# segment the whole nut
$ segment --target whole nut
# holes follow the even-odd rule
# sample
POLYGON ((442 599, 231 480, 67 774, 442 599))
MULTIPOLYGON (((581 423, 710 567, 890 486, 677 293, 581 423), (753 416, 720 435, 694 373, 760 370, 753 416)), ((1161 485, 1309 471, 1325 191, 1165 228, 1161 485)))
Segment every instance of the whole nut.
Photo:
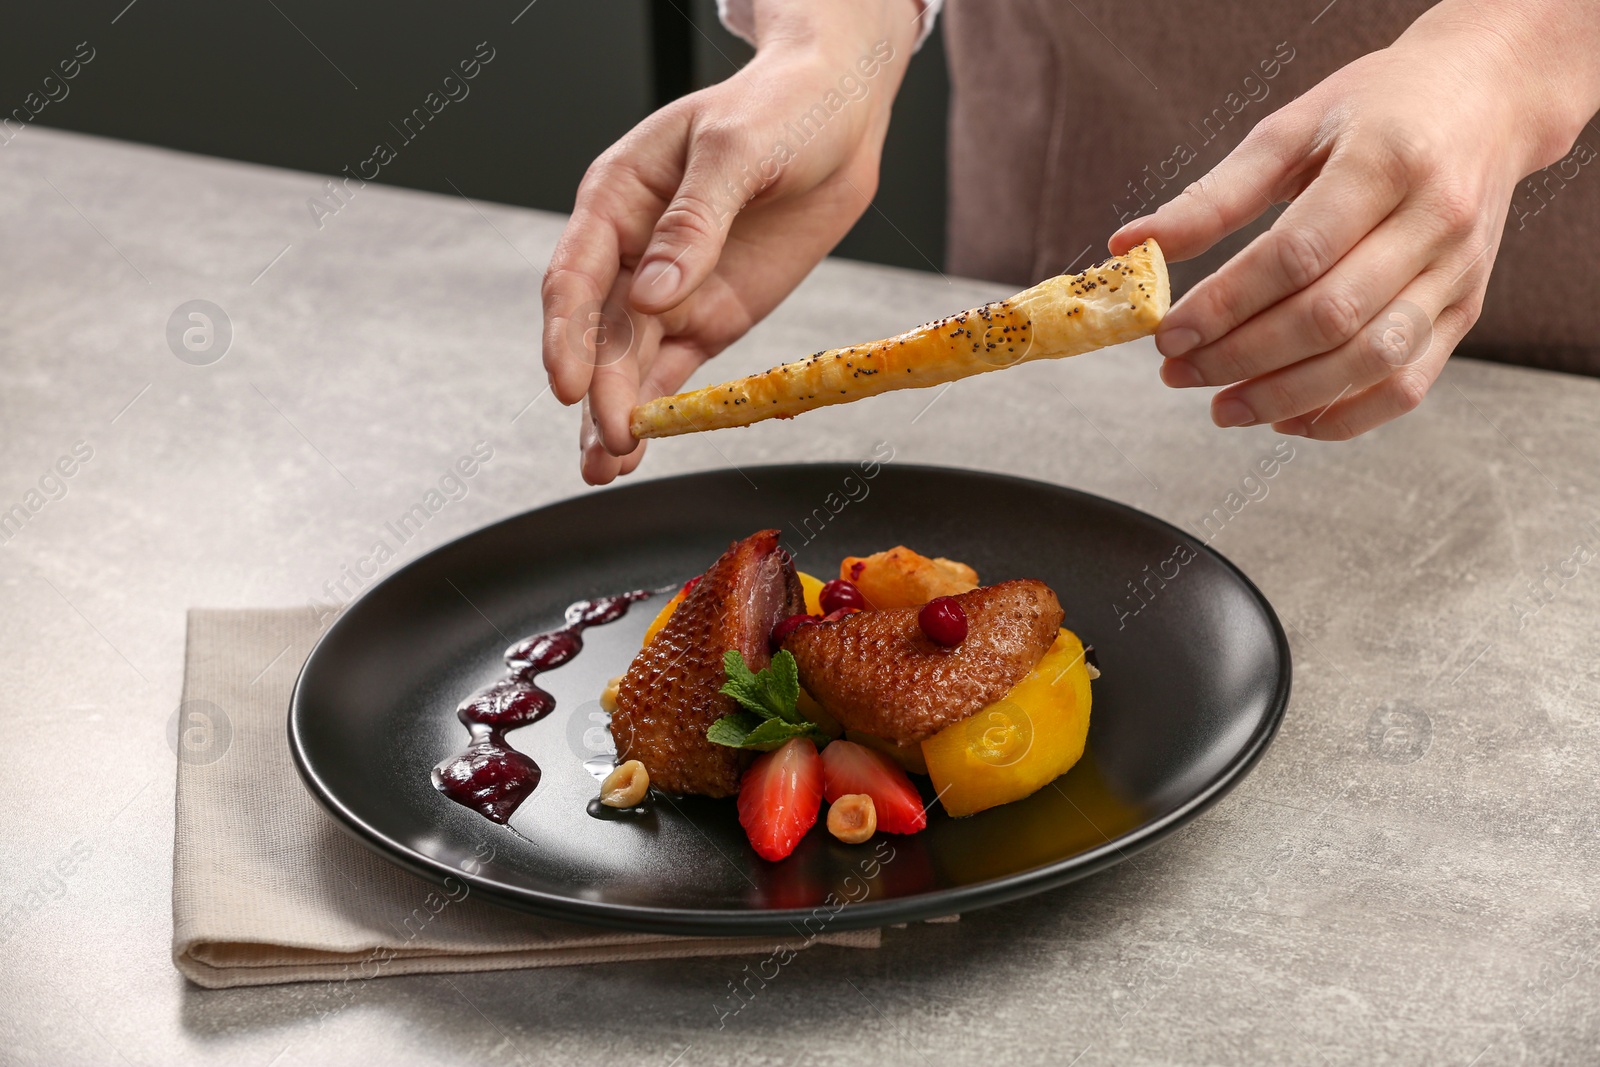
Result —
POLYGON ((600 800, 602 805, 614 808, 630 808, 641 804, 649 788, 649 773, 639 760, 628 760, 614 769, 602 782, 600 800))
POLYGON ((827 828, 834 837, 847 844, 859 844, 869 839, 876 832, 877 822, 874 802, 870 796, 865 794, 845 794, 831 804, 827 818, 827 828))

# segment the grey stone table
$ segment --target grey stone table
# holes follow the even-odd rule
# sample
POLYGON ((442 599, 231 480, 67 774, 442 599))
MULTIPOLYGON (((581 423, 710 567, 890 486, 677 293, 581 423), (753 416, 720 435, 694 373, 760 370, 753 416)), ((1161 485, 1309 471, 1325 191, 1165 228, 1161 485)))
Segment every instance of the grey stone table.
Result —
MULTIPOLYGON (((1001 470, 1080 487, 1136 505, 1205 534, 1257 581, 1282 614, 1296 657, 1295 693, 1278 740, 1237 791, 1168 842, 1090 880, 948 924, 889 931, 879 952, 819 948, 803 955, 722 1030, 715 1008, 738 969, 728 960, 620 965, 369 982, 353 1000, 317 983, 208 993, 185 984, 168 961, 174 755, 166 733, 179 699, 186 607, 305 604, 476 440, 492 442, 494 459, 409 545, 406 558, 494 519, 577 492, 574 415, 542 392, 537 287, 560 217, 369 185, 318 228, 307 205, 325 179, 31 129, 0 151, 0 506, 41 504, 0 546, 0 748, 9 780, 0 840, 0 1062, 35 1064, 836 1064, 1492 1064, 1596 1062, 1600 1055, 1600 858, 1595 849, 1600 732, 1599 382, 1455 360, 1421 410, 1352 444, 1306 444, 1267 481, 1251 474, 1280 441, 1268 430, 1214 430, 1202 395, 1161 388, 1147 344, 814 413, 797 422, 657 443, 640 477, 732 464, 861 457, 886 438, 900 460, 1001 470), (232 324, 226 356, 205 366, 179 360, 166 334, 176 308, 211 300, 232 324)), ((998 295, 995 285, 832 261, 703 377, 764 368, 781 357, 882 334, 998 295)))

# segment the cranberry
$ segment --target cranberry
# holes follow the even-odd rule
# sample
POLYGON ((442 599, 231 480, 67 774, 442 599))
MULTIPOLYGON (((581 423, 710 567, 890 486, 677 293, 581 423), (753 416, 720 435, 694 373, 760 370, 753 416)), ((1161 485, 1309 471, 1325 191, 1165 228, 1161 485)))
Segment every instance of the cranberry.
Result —
POLYGON ((867 607, 866 599, 854 583, 845 579, 834 579, 824 585, 819 596, 819 603, 825 615, 847 608, 863 609, 867 607))
POLYGON ((859 613, 862 609, 854 607, 843 607, 835 610, 826 615, 821 621, 826 622, 833 622, 839 619, 852 614, 859 613))
POLYGON ((968 634, 968 618, 960 603, 951 597, 943 596, 934 599, 925 605, 918 614, 919 626, 930 640, 947 647, 953 647, 962 643, 968 634))
POLYGON ((773 651, 780 649, 788 636, 802 626, 816 623, 820 620, 815 616, 802 613, 789 616, 776 624, 771 631, 769 638, 769 645, 773 651))

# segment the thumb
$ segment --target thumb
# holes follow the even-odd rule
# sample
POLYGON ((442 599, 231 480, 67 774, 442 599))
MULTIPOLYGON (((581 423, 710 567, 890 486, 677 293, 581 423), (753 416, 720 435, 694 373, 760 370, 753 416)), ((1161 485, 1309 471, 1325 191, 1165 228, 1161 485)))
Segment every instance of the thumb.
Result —
POLYGON ((684 177, 672 201, 656 223, 649 243, 639 262, 630 292, 630 300, 638 310, 650 314, 667 312, 690 295, 713 273, 738 210, 766 184, 748 164, 741 165, 743 137, 716 127, 697 132, 690 143, 684 177))
POLYGON ((1306 171, 1312 164, 1309 142, 1315 131, 1311 113, 1291 104, 1258 124, 1238 147, 1209 172, 1149 215, 1130 221, 1110 237, 1109 248, 1117 256, 1149 238, 1155 238, 1170 261, 1183 261, 1204 253, 1224 237, 1251 222, 1278 203, 1291 199, 1305 183, 1306 171))

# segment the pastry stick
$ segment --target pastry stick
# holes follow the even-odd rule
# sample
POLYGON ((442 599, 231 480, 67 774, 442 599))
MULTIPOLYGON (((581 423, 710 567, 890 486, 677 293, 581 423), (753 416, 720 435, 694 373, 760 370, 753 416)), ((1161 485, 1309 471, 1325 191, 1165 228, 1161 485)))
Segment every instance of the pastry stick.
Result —
POLYGON ((631 411, 631 431, 637 439, 655 438, 750 424, 772 418, 788 418, 822 406, 851 402, 895 389, 923 388, 1033 360, 1068 357, 1152 334, 1170 307, 1170 286, 1164 258, 1155 240, 1148 241, 1079 274, 1056 276, 1014 296, 926 324, 895 337, 846 348, 823 351, 763 373, 643 403, 631 411))

